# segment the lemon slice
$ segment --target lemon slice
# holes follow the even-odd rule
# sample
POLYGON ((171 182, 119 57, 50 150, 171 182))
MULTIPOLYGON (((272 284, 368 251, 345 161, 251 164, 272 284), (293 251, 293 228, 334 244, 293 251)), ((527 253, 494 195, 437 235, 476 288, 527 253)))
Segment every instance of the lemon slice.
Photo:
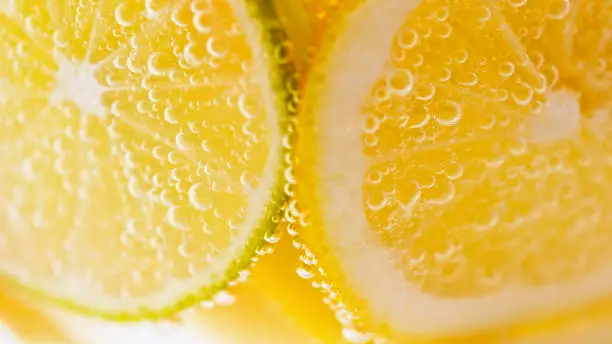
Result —
POLYGON ((345 322, 365 323, 371 330, 405 335, 442 336, 467 334, 508 324, 548 317, 612 295, 612 230, 612 159, 611 101, 612 73, 611 2, 605 1, 368 0, 346 2, 343 14, 320 41, 319 53, 306 80, 298 128, 296 171, 298 212, 293 217, 305 227, 299 235, 316 257, 308 268, 327 279, 326 288, 345 322))
POLYGON ((0 270, 18 284, 85 311, 111 317, 154 317, 212 296, 248 265, 266 236, 274 231, 283 194, 285 161, 282 141, 287 129, 292 72, 290 52, 272 8, 263 1, 205 0, 184 1, 156 0, 42 1, 17 0, 4 2, 0 14, 0 126, 2 167, 0 171, 0 270))

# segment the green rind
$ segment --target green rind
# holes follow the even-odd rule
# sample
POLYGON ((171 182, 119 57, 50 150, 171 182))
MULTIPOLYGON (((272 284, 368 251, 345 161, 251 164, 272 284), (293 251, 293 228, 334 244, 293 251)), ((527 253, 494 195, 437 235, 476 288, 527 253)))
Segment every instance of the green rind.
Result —
MULTIPOLYGON (((2 276, 8 287, 12 287, 7 291, 34 297, 60 307, 72 310, 85 315, 116 321, 126 322, 148 320, 160 320, 167 318, 200 302, 211 300, 215 294, 229 287, 230 282, 236 280, 240 272, 249 268, 257 254, 258 249, 267 244, 264 237, 275 234, 279 229, 280 222, 277 218, 282 219, 285 206, 288 202, 288 197, 285 191, 286 183, 286 171, 291 168, 292 162, 288 157, 290 153, 290 147, 283 143, 280 156, 280 166, 273 192, 264 217, 243 248, 240 255, 229 264, 223 275, 214 282, 178 299, 170 306, 157 309, 142 307, 131 312, 115 312, 97 309, 49 295, 40 290, 26 285, 9 276, 2 276)), ((279 125, 283 141, 291 135, 297 99, 297 95, 294 91, 297 87, 297 72, 292 60, 274 58, 281 43, 289 42, 288 37, 280 21, 272 0, 239 0, 244 2, 251 18, 260 18, 259 33, 261 44, 265 47, 266 59, 269 65, 271 87, 277 96, 275 105, 279 120, 279 125)))

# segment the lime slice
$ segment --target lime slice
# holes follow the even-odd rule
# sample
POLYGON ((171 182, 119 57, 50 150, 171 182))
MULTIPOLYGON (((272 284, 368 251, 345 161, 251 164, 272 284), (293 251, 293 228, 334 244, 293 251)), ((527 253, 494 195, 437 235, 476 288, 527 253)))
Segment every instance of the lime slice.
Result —
POLYGON ((0 130, 3 167, 0 171, 0 203, 0 270, 9 278, 31 290, 84 311, 110 317, 124 318, 155 317, 211 297, 248 266, 267 235, 274 231, 284 189, 285 149, 281 143, 287 130, 292 72, 288 47, 273 10, 265 1, 204 0, 185 1, 155 0, 42 1, 16 0, 0 7, 0 130))
MULTIPOLYGON (((326 32, 307 80, 301 109, 296 152, 297 198, 299 213, 293 216, 306 227, 301 233, 302 240, 315 257, 308 270, 325 276, 327 289, 344 323, 364 323, 367 329, 397 335, 434 337, 464 335, 551 316, 612 296, 612 233, 609 229, 612 222, 612 125, 612 45, 609 1, 554 1, 371 0, 346 2, 341 18, 326 32)), ((347 331, 356 342, 364 339, 347 331)))

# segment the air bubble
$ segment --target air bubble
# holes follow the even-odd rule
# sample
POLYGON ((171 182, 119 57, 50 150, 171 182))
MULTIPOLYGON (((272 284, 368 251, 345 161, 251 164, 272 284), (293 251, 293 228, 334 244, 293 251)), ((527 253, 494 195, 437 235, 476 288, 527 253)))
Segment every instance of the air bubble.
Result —
POLYGON ((532 100, 534 95, 534 91, 532 87, 523 82, 518 85, 518 89, 511 92, 511 96, 514 101, 519 105, 524 106, 528 105, 532 100))
POLYGON ((548 11, 547 13, 549 18, 556 20, 561 20, 565 18, 569 14, 571 5, 569 0, 551 0, 548 4, 548 11))
POLYGON ((227 306, 232 305, 235 301, 235 296, 232 295, 226 291, 220 291, 213 296, 213 300, 212 301, 217 305, 223 306, 227 306))
POLYGON ((349 343, 356 344, 363 344, 367 343, 371 340, 370 336, 366 334, 350 328, 345 328, 343 329, 342 330, 342 335, 349 343))
POLYGON ((188 214, 185 208, 181 206, 173 206, 168 209, 166 216, 168 223, 175 228, 182 231, 186 231, 189 230, 189 219, 188 214))
POLYGON ((206 42, 206 46, 207 50, 212 57, 219 58, 224 58, 228 53, 228 47, 219 39, 214 38, 216 37, 209 37, 206 42))
POLYGON ((211 28, 209 23, 213 22, 211 16, 210 18, 211 13, 206 11, 199 11, 195 13, 193 20, 193 24, 197 31, 201 33, 205 33, 206 34, 211 32, 211 28))
POLYGON ((264 239, 267 243, 271 244, 275 244, 279 242, 281 238, 280 234, 276 232, 269 233, 271 232, 266 232, 264 235, 264 239))
POLYGON ((414 82, 414 78, 412 74, 409 70, 405 69, 396 69, 390 77, 388 78, 387 83, 389 87, 391 92, 397 95, 402 97, 408 95, 412 91, 414 82))
POLYGON ((509 5, 516 8, 519 8, 523 6, 527 3, 527 0, 508 0, 509 5))
POLYGON ((456 162, 449 162, 451 163, 447 163, 444 167, 444 172, 448 179, 452 180, 456 180, 460 178, 463 174, 464 172, 464 166, 456 162))
POLYGON ((462 110, 459 104, 455 102, 449 100, 445 100, 440 103, 434 114, 436 122, 441 125, 446 126, 453 126, 457 124, 460 120, 462 116, 462 110))
POLYGON ((414 29, 410 28, 406 28, 402 30, 401 30, 398 36, 398 45, 403 49, 409 50, 410 49, 414 48, 417 44, 419 39, 419 35, 418 34, 414 29))
POLYGON ((380 119, 376 116, 370 113, 369 113, 364 116, 364 118, 362 128, 363 132, 367 134, 373 134, 379 129, 380 125, 380 119))
POLYGON ((191 67, 199 66, 205 62, 205 58, 208 54, 206 46, 200 43, 190 42, 184 47, 183 52, 183 56, 188 65, 193 66, 191 67))
POLYGON ((312 272, 310 267, 298 267, 296 270, 297 275, 304 279, 310 279, 314 277, 314 273, 312 272))
POLYGON ((375 212, 379 211, 383 209, 388 205, 389 205, 389 199, 383 193, 379 196, 374 195, 370 194, 366 199, 366 205, 368 209, 375 212))
POLYGON ((196 209, 200 211, 204 211, 208 210, 212 208, 212 203, 209 197, 204 196, 212 192, 212 191, 207 188, 203 183, 196 183, 189 189, 188 194, 188 198, 191 205, 196 209))
POLYGON ((505 78, 512 76, 515 70, 515 65, 511 62, 507 61, 503 61, 499 67, 499 74, 503 77, 507 77, 505 78))
POLYGON ((128 27, 133 25, 134 14, 133 13, 129 13, 129 11, 128 7, 126 3, 122 3, 118 4, 114 12, 115 19, 118 24, 122 27, 128 27))
POLYGON ((170 107, 166 107, 163 112, 164 120, 171 124, 176 124, 178 123, 178 119, 176 117, 174 113, 174 110, 170 107))
POLYGON ((63 30, 56 30, 53 34, 53 41, 56 46, 60 47, 64 47, 68 46, 70 40, 68 32, 63 30))
POLYGON ((171 57, 169 55, 162 53, 152 53, 148 60, 147 64, 148 70, 151 75, 162 75, 167 73, 171 68, 168 67, 168 62, 171 57))

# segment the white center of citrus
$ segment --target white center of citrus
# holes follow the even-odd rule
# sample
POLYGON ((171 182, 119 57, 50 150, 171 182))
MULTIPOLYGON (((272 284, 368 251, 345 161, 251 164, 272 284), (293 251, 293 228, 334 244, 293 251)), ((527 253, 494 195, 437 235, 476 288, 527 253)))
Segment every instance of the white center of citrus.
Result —
POLYGON ((580 127, 580 123, 581 117, 579 100, 576 94, 569 91, 553 91, 548 94, 548 99, 543 111, 532 119, 529 124, 529 129, 531 133, 531 137, 534 142, 552 142, 571 138, 578 134, 580 127))
POLYGON ((55 102, 62 101, 70 101, 77 105, 83 113, 85 113, 101 117, 105 116, 106 110, 102 102, 102 94, 106 89, 96 81, 94 73, 96 66, 85 62, 76 62, 60 57, 57 62, 58 64, 58 70, 55 77, 57 84, 55 89, 50 98, 55 102))

